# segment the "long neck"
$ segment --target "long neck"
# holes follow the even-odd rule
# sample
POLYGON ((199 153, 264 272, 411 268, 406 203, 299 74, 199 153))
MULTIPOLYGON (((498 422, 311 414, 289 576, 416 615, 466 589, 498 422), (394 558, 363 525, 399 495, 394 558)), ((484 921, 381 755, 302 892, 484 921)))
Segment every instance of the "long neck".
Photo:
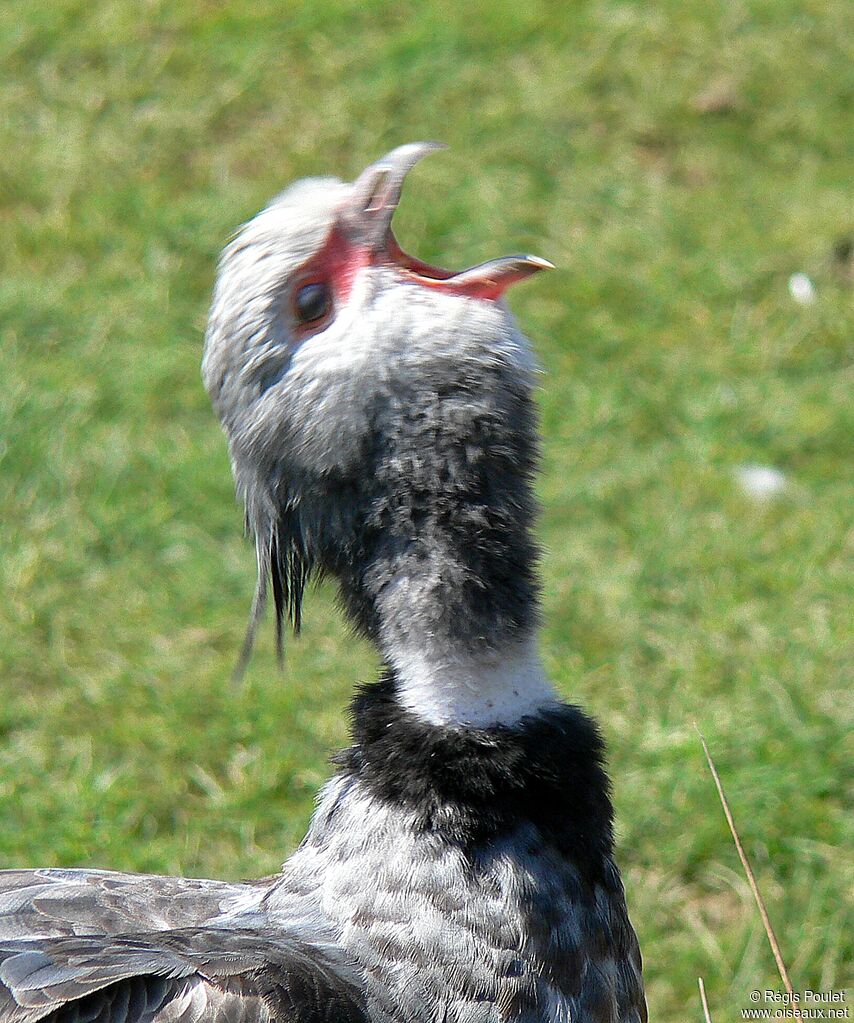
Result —
POLYGON ((537 461, 536 416, 529 391, 495 370, 479 381, 478 391, 458 384, 426 396, 422 385, 383 404, 377 413, 371 440, 352 499, 358 511, 350 523, 354 533, 331 554, 326 566, 339 580, 345 608, 357 627, 372 638, 397 675, 400 702, 433 724, 511 724, 554 700, 538 660, 535 633, 539 618, 536 544, 531 533, 537 508, 532 485, 537 461))

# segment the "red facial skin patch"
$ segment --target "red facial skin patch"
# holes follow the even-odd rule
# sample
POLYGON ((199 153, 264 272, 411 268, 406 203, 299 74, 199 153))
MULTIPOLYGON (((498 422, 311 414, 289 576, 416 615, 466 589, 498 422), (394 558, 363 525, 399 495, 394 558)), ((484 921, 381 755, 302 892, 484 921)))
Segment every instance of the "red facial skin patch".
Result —
POLYGON ((359 271, 371 262, 369 248, 352 244, 336 225, 331 230, 324 243, 317 253, 306 262, 296 275, 292 291, 292 310, 296 324, 296 334, 303 340, 323 329, 334 316, 336 304, 348 301, 354 280, 359 271), (326 316, 308 323, 301 323, 293 305, 296 296, 302 288, 313 283, 321 283, 327 285, 333 293, 333 300, 326 316))
POLYGON ((427 264, 403 251, 390 229, 382 247, 374 251, 367 245, 351 240, 337 223, 331 229, 324 243, 317 253, 306 262, 296 276, 292 293, 294 297, 306 284, 321 283, 327 285, 334 295, 329 312, 322 318, 301 324, 294 309, 297 336, 304 339, 324 329, 334 315, 336 305, 347 302, 357 274, 368 265, 386 266, 399 271, 403 279, 450 294, 496 302, 514 282, 527 278, 538 268, 521 258, 494 261, 457 273, 427 264))

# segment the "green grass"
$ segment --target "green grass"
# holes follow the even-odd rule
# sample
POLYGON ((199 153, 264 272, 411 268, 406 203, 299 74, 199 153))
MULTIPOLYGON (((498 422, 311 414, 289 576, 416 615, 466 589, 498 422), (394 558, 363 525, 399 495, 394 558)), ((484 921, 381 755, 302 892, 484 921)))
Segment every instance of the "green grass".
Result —
POLYGON ((44 0, 0 11, 0 579, 0 865, 67 864, 238 877, 272 871, 301 837, 331 749, 346 742, 345 705, 353 682, 374 672, 373 653, 348 637, 326 588, 308 598, 306 629, 279 677, 266 633, 243 689, 228 686, 253 587, 253 560, 233 497, 225 445, 199 382, 198 363, 215 258, 232 229, 292 178, 314 172, 349 176, 399 142, 438 137, 453 147, 415 171, 397 220, 402 241, 424 258, 460 265, 528 248, 560 266, 515 293, 512 304, 543 358, 545 660, 564 693, 597 714, 609 739, 624 877, 644 952, 652 1018, 677 1023, 700 1017, 695 977, 704 976, 716 1020, 735 1019, 751 988, 780 987, 692 725, 708 737, 797 987, 850 983, 851 818, 845 783, 851 752, 851 267, 833 254, 851 236, 850 19, 845 0, 628 3, 316 3, 306 7, 270 4, 44 0), (761 505, 741 494, 732 472, 749 461, 782 469, 790 489, 761 505), (818 301, 797 306, 785 282, 797 270, 813 277, 818 301))

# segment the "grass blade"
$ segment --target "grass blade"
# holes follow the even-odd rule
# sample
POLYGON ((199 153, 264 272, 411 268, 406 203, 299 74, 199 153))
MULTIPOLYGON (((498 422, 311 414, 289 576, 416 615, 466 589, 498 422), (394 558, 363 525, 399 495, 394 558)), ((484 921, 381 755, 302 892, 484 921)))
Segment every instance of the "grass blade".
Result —
POLYGON ((698 983, 701 1002, 703 1010, 705 1023, 712 1023, 711 1017, 706 996, 704 982, 702 977, 698 977, 698 983))
POLYGON ((794 1001, 794 992, 781 951, 753 871, 739 836, 724 790, 721 780, 703 735, 695 724, 719 797, 732 837, 759 912, 784 988, 791 998, 791 1007, 795 1013, 795 1018, 801 1018, 800 1013, 794 1001))

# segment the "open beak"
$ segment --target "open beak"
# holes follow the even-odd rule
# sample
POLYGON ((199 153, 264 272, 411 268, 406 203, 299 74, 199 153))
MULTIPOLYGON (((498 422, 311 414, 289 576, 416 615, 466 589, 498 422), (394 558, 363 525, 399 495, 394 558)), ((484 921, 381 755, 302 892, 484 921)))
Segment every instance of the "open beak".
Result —
POLYGON ((421 158, 437 150, 447 148, 444 144, 435 142, 415 142, 398 147, 365 169, 353 184, 352 193, 339 214, 339 224, 351 243, 368 250, 370 261, 378 266, 384 264, 397 267, 416 283, 471 297, 498 299, 509 286, 553 265, 545 259, 531 255, 516 255, 494 259, 457 273, 427 264, 405 253, 398 244, 391 229, 392 218, 399 201, 406 175, 421 158))

